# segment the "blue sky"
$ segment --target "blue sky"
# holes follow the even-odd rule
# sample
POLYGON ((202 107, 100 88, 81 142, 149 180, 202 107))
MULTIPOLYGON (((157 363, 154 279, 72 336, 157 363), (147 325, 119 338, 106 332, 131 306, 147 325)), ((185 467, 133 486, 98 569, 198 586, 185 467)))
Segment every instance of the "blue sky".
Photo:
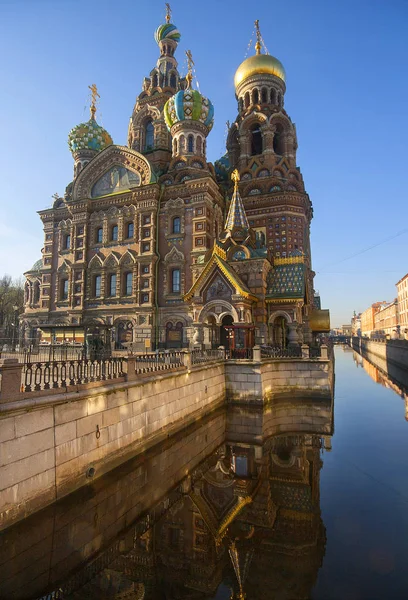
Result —
MULTIPOLYGON (((396 292, 395 284, 408 270, 407 146, 408 48, 408 2, 404 0, 288 0, 284 2, 228 0, 209 0, 203 5, 180 0, 172 0, 173 20, 183 34, 177 53, 180 72, 186 73, 185 49, 192 49, 200 89, 215 105, 215 126, 208 139, 208 159, 214 161, 225 152, 225 122, 236 118, 233 73, 244 58, 256 18, 260 19, 261 30, 268 50, 282 61, 288 74, 285 107, 297 127, 299 147, 297 158, 315 211, 312 226, 312 258, 323 306, 331 309, 333 326, 349 321, 353 310, 361 311, 374 301, 394 299, 396 292), (375 243, 379 246, 360 253, 375 243)), ((88 84, 97 83, 101 97, 98 121, 106 127, 117 144, 126 144, 128 121, 144 76, 148 74, 159 56, 153 33, 164 18, 164 2, 153 0, 0 0, 0 51, 2 58, 0 105, 1 144, 0 247, 0 272, 19 276, 39 258, 43 240, 41 222, 35 211, 51 206, 53 193, 62 195, 72 176, 73 163, 66 141, 70 128, 88 118, 88 84)))

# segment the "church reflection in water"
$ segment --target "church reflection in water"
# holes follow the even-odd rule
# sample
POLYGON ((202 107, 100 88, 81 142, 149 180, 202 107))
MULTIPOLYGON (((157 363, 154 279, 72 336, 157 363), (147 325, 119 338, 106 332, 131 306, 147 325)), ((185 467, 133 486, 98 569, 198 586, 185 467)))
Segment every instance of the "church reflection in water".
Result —
MULTIPOLYGON (((70 557, 53 566, 48 574, 48 592, 54 592, 49 598, 91 599, 95 598, 136 599, 185 599, 270 598, 294 600, 309 597, 324 557, 326 538, 320 508, 320 473, 323 463, 324 450, 330 450, 333 427, 332 400, 286 400, 266 409, 232 409, 210 418, 193 434, 208 441, 210 433, 223 427, 223 442, 192 469, 188 468, 200 442, 189 444, 190 455, 184 450, 186 475, 163 495, 158 494, 159 479, 153 481, 154 491, 141 490, 151 498, 146 510, 107 544, 108 536, 94 515, 98 514, 97 499, 108 493, 101 484, 85 502, 91 504, 88 516, 71 521, 64 535, 77 550, 73 553, 83 559, 74 569, 70 557), (85 561, 85 549, 90 543, 90 534, 94 543, 103 534, 106 546, 85 561), (77 546, 82 535, 82 541, 82 550, 77 546)), ((162 457, 157 455, 135 469, 145 480, 154 469, 159 470, 165 465, 162 457)), ((56 519, 69 520, 68 514, 73 508, 65 509, 56 519)), ((129 485, 131 472, 127 471, 120 485, 129 485)), ((137 511, 144 507, 139 503, 137 511)))

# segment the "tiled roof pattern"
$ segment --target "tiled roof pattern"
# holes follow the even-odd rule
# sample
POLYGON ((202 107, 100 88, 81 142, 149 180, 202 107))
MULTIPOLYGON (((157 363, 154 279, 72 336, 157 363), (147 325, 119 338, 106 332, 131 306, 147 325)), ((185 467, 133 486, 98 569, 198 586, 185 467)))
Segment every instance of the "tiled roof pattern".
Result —
POLYGON ((277 298, 303 298, 305 293, 305 273, 304 264, 287 264, 283 265, 275 265, 269 276, 267 296, 277 298))

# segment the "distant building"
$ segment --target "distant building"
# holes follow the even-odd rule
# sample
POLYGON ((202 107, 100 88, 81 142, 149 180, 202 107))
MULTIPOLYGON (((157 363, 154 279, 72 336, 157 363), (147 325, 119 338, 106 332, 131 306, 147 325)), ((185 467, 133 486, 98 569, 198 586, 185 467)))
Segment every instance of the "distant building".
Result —
POLYGON ((373 335, 396 337, 398 334, 398 303, 397 298, 391 302, 380 308, 374 315, 374 331, 373 335))
POLYGON ((400 332, 402 334, 408 333, 408 272, 404 277, 397 282, 397 298, 399 318, 400 332))
POLYGON ((354 314, 351 320, 351 335, 354 336, 361 336, 361 313, 356 314, 356 312, 354 312, 354 314))
POLYGON ((345 324, 347 325, 342 325, 341 330, 342 335, 349 336, 351 336, 352 331, 352 327, 351 324, 345 324))
POLYGON ((374 322, 375 315, 380 309, 383 306, 387 304, 384 300, 383 302, 378 302, 374 303, 367 309, 361 314, 361 335, 370 337, 372 332, 375 331, 375 320, 374 322))

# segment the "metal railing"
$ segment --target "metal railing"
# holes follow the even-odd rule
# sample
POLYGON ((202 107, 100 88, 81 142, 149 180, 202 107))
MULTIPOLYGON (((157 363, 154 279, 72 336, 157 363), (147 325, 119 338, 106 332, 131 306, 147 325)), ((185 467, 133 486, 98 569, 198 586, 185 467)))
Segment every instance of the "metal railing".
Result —
POLYGON ((285 348, 277 346, 261 346, 261 358, 302 358, 302 351, 300 346, 289 347, 285 348))
POLYGON ((225 352, 225 358, 227 359, 242 360, 252 360, 253 358, 253 348, 236 348, 234 349, 226 349, 225 352))
POLYGON ((191 355, 191 364, 194 365, 204 364, 210 362, 224 360, 225 356, 223 349, 195 349, 197 350, 192 350, 191 355))
POLYGON ((169 352, 161 352, 139 355, 135 355, 135 372, 139 374, 162 371, 184 367, 184 353, 180 351, 175 351, 169 352))
POLYGON ((124 358, 110 358, 98 360, 83 359, 79 360, 34 362, 25 364, 22 371, 22 391, 29 392, 54 389, 106 380, 112 380, 124 376, 124 358))

